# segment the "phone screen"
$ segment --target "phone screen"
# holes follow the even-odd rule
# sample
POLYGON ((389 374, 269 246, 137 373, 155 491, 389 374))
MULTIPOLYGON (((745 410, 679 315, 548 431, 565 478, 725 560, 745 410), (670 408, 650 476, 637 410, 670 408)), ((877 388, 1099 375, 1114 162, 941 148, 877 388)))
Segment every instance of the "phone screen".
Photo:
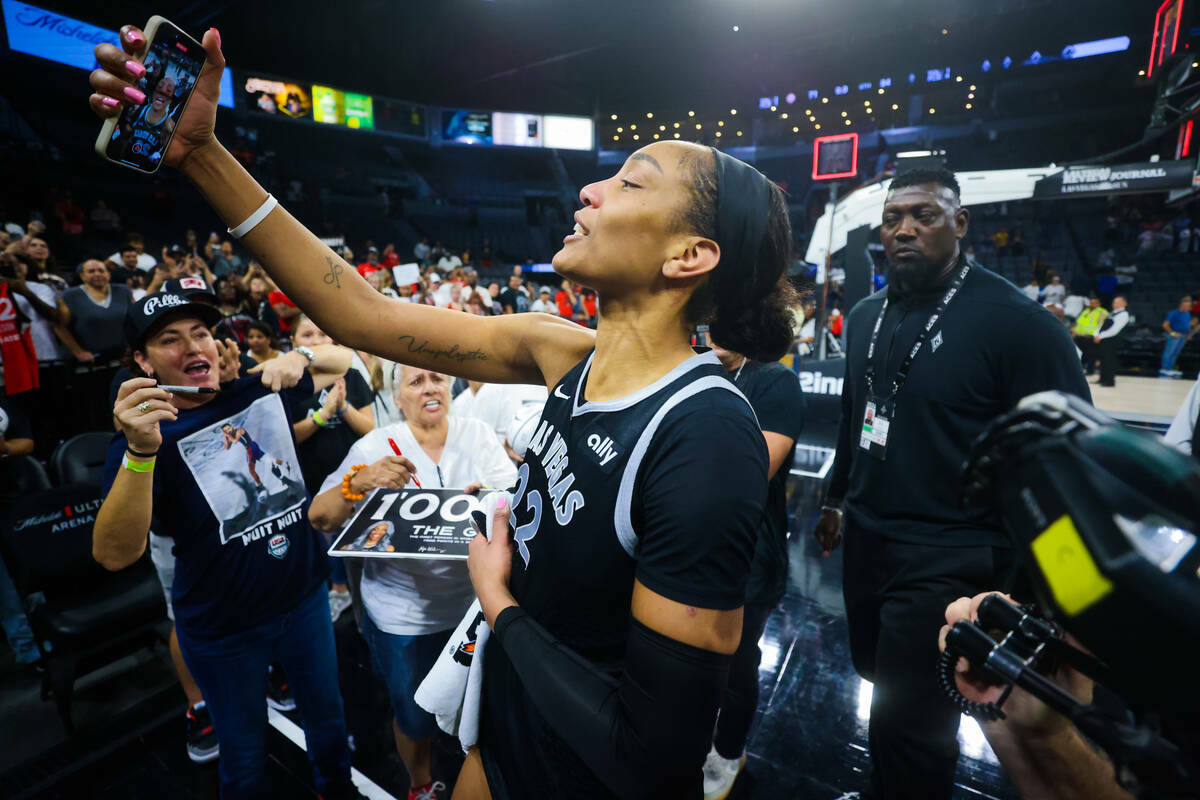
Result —
POLYGON ((206 59, 205 53, 199 43, 166 21, 159 25, 143 62, 147 72, 134 85, 147 96, 142 105, 126 104, 106 148, 107 156, 113 160, 144 171, 155 171, 159 166, 206 59))

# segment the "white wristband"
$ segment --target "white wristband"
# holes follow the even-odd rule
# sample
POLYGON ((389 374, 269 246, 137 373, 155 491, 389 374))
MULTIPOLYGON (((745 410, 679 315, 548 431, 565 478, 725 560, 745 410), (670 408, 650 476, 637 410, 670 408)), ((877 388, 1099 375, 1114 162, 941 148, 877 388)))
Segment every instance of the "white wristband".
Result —
POLYGON ((234 237, 240 239, 258 225, 278 204, 277 200, 269 193, 266 199, 261 206, 244 221, 236 227, 226 229, 228 233, 234 237))

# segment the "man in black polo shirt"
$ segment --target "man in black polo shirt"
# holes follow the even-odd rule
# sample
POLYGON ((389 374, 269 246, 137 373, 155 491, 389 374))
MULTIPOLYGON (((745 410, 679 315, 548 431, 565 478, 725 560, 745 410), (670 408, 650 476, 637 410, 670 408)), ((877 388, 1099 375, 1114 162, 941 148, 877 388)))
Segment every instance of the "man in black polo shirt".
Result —
POLYGON ((1007 584, 1014 557, 998 521, 984 511, 960 506, 960 470, 971 444, 990 421, 1029 394, 1056 388, 1090 400, 1089 389, 1069 335, 1054 317, 1013 285, 965 257, 958 247, 969 225, 955 176, 946 169, 921 169, 896 176, 886 197, 880 236, 891 267, 889 287, 856 304, 846 325, 847 366, 836 460, 816 536, 827 553, 837 546, 845 527, 844 593, 854 666, 860 676, 874 683, 869 735, 873 771, 864 798, 949 798, 957 759, 958 710, 942 695, 935 678, 936 638, 948 602, 1007 584))

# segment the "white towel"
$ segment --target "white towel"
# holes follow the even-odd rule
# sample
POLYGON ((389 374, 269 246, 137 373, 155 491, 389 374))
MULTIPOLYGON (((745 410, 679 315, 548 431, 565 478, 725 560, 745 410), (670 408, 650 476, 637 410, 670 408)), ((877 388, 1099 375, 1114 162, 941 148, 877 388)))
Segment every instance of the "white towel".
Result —
MULTIPOLYGON (((415 701, 424 709, 435 716, 438 726, 449 735, 457 736, 464 753, 478 742, 484 649, 490 635, 490 628, 486 623, 479 601, 475 599, 451 636, 447 645, 415 693, 415 701)), ((506 496, 511 506, 512 495, 507 492, 493 492, 483 498, 481 505, 487 519, 486 536, 491 540, 494 515, 498 498, 506 496)))

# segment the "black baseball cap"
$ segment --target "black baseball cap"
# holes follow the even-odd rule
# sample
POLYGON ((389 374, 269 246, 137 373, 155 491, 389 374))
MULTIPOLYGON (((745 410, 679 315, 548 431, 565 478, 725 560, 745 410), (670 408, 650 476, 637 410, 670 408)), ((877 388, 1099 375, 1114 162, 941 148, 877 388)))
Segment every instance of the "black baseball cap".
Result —
POLYGON ((224 317, 215 306, 193 300, 186 294, 164 291, 160 291, 144 297, 131 306, 126 317, 126 336, 129 346, 136 350, 142 346, 147 338, 171 320, 183 317, 196 317, 210 327, 218 323, 224 317))

